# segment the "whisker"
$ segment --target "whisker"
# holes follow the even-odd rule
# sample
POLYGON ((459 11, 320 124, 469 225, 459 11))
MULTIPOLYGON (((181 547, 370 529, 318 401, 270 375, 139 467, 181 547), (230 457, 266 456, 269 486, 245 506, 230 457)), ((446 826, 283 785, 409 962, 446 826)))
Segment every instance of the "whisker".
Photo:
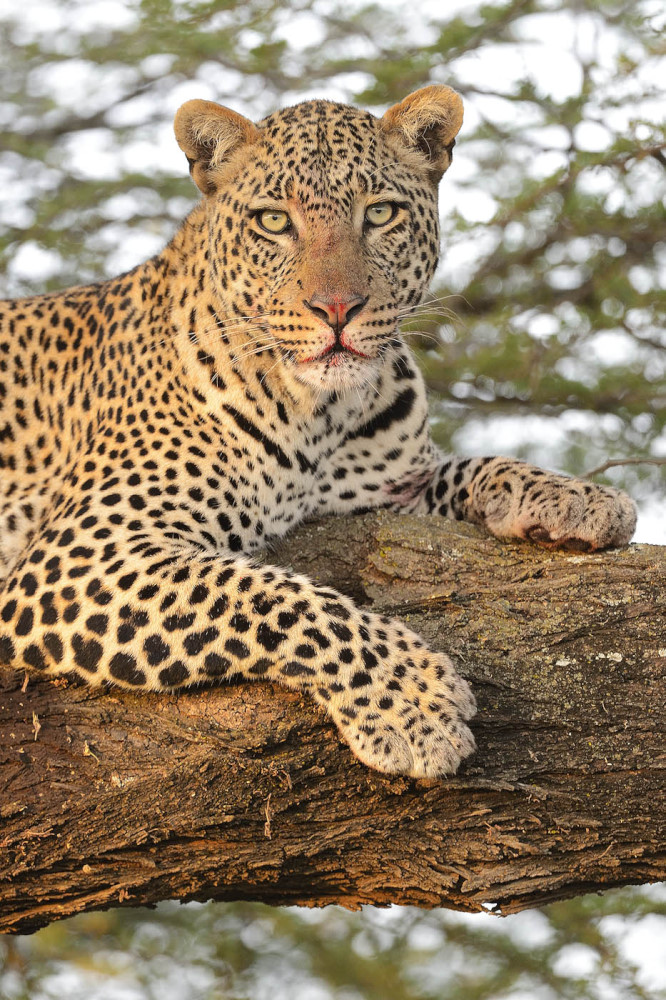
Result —
MULTIPOLYGON (((213 334, 221 334, 220 328, 216 326, 207 326, 200 330, 194 331, 181 330, 175 332, 171 338, 163 338, 156 346, 161 347, 168 343, 169 339, 173 340, 177 337, 182 336, 187 336, 193 344, 199 344, 202 337, 207 337, 213 334)), ((245 324, 238 324, 244 326, 247 333, 255 335, 249 337, 238 345, 236 349, 241 349, 250 344, 269 337, 275 344, 277 341, 273 334, 258 325, 251 327, 245 324)))
POLYGON ((431 341, 438 346, 443 346, 443 341, 438 337, 426 332, 420 331, 401 331, 402 336, 405 337, 409 336, 422 338, 431 341))
POLYGON ((433 305, 424 305, 422 304, 415 307, 398 311, 397 316, 401 319, 408 317, 430 316, 434 315, 444 317, 454 321, 458 319, 457 313, 443 306, 433 305))
POLYGON ((268 376, 281 362, 285 361, 290 360, 290 352, 287 352, 284 356, 280 356, 270 368, 264 373, 260 379, 260 384, 264 384, 265 380, 268 376))
POLYGON ((365 412, 365 403, 363 397, 361 393, 361 387, 357 384, 355 387, 357 395, 358 395, 359 401, 361 408, 361 414, 364 419, 366 415, 365 412))
POLYGON ((230 359, 234 364, 249 357, 271 350, 275 347, 275 343, 267 343, 259 346, 242 354, 238 354, 230 355, 230 359))

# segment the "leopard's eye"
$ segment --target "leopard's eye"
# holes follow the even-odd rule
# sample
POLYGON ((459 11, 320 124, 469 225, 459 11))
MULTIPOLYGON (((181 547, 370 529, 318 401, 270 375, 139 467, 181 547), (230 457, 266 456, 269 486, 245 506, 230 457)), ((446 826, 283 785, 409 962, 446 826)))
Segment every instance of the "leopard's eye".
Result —
POLYGON ((365 211, 365 221, 369 223, 373 226, 381 226, 385 225, 395 217, 397 206, 390 202, 371 204, 365 211))
POLYGON ((279 210, 265 210, 257 213, 257 219, 261 227, 272 234, 278 234, 286 232, 291 227, 291 221, 289 216, 286 212, 279 210))

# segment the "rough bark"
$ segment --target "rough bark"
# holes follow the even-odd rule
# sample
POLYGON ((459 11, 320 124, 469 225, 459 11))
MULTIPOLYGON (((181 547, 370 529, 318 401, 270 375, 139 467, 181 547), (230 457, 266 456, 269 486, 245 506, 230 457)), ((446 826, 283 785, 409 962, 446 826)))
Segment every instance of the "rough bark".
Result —
POLYGON ((360 765, 337 736, 335 729, 307 698, 264 683, 228 686, 168 696, 101 691, 31 679, 3 669, 0 677, 0 930, 25 932, 84 909, 153 903, 165 898, 262 900, 273 904, 344 905, 403 903, 477 911, 484 905, 504 914, 589 891, 666 878, 666 724, 666 547, 642 545, 599 555, 551 553, 526 545, 504 545, 465 525, 381 514, 315 523, 294 534, 272 558, 346 591, 362 603, 403 617, 433 645, 450 652, 476 691, 480 711, 473 723, 479 750, 450 780, 430 782, 386 778, 360 765))

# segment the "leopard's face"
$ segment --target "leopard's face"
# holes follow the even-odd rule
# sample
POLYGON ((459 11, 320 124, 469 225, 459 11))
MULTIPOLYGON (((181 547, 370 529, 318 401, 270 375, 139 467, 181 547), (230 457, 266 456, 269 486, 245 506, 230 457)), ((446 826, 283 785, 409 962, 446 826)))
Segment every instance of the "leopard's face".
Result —
POLYGON ((436 268, 438 252, 437 186, 425 169, 395 148, 375 117, 357 109, 315 100, 273 115, 259 125, 257 141, 242 150, 225 171, 224 182, 208 200, 212 276, 221 296, 236 317, 248 317, 254 324, 257 349, 269 342, 298 379, 317 388, 332 390, 367 384, 379 369, 383 352, 395 336, 400 319, 420 300, 436 268))
POLYGON ((429 86, 406 97, 380 118, 352 107, 317 99, 277 112, 256 125, 232 110, 207 101, 189 101, 176 113, 175 134, 189 161, 194 180, 203 192, 208 227, 207 264, 210 281, 222 305, 225 330, 244 326, 246 353, 271 351, 302 382, 318 390, 359 389, 377 377, 387 348, 394 341, 399 322, 420 300, 433 275, 438 257, 437 185, 451 161, 451 151, 463 118, 460 96, 446 86, 429 86))

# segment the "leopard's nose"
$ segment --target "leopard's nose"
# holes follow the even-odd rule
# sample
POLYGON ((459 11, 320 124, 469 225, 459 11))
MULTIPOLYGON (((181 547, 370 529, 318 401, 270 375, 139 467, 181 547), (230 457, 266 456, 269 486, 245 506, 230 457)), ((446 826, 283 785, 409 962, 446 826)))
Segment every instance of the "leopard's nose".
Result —
POLYGON ((337 333, 360 312, 368 300, 368 296, 352 295, 345 298, 340 298, 314 294, 310 300, 304 300, 304 304, 316 315, 329 324, 337 333))

